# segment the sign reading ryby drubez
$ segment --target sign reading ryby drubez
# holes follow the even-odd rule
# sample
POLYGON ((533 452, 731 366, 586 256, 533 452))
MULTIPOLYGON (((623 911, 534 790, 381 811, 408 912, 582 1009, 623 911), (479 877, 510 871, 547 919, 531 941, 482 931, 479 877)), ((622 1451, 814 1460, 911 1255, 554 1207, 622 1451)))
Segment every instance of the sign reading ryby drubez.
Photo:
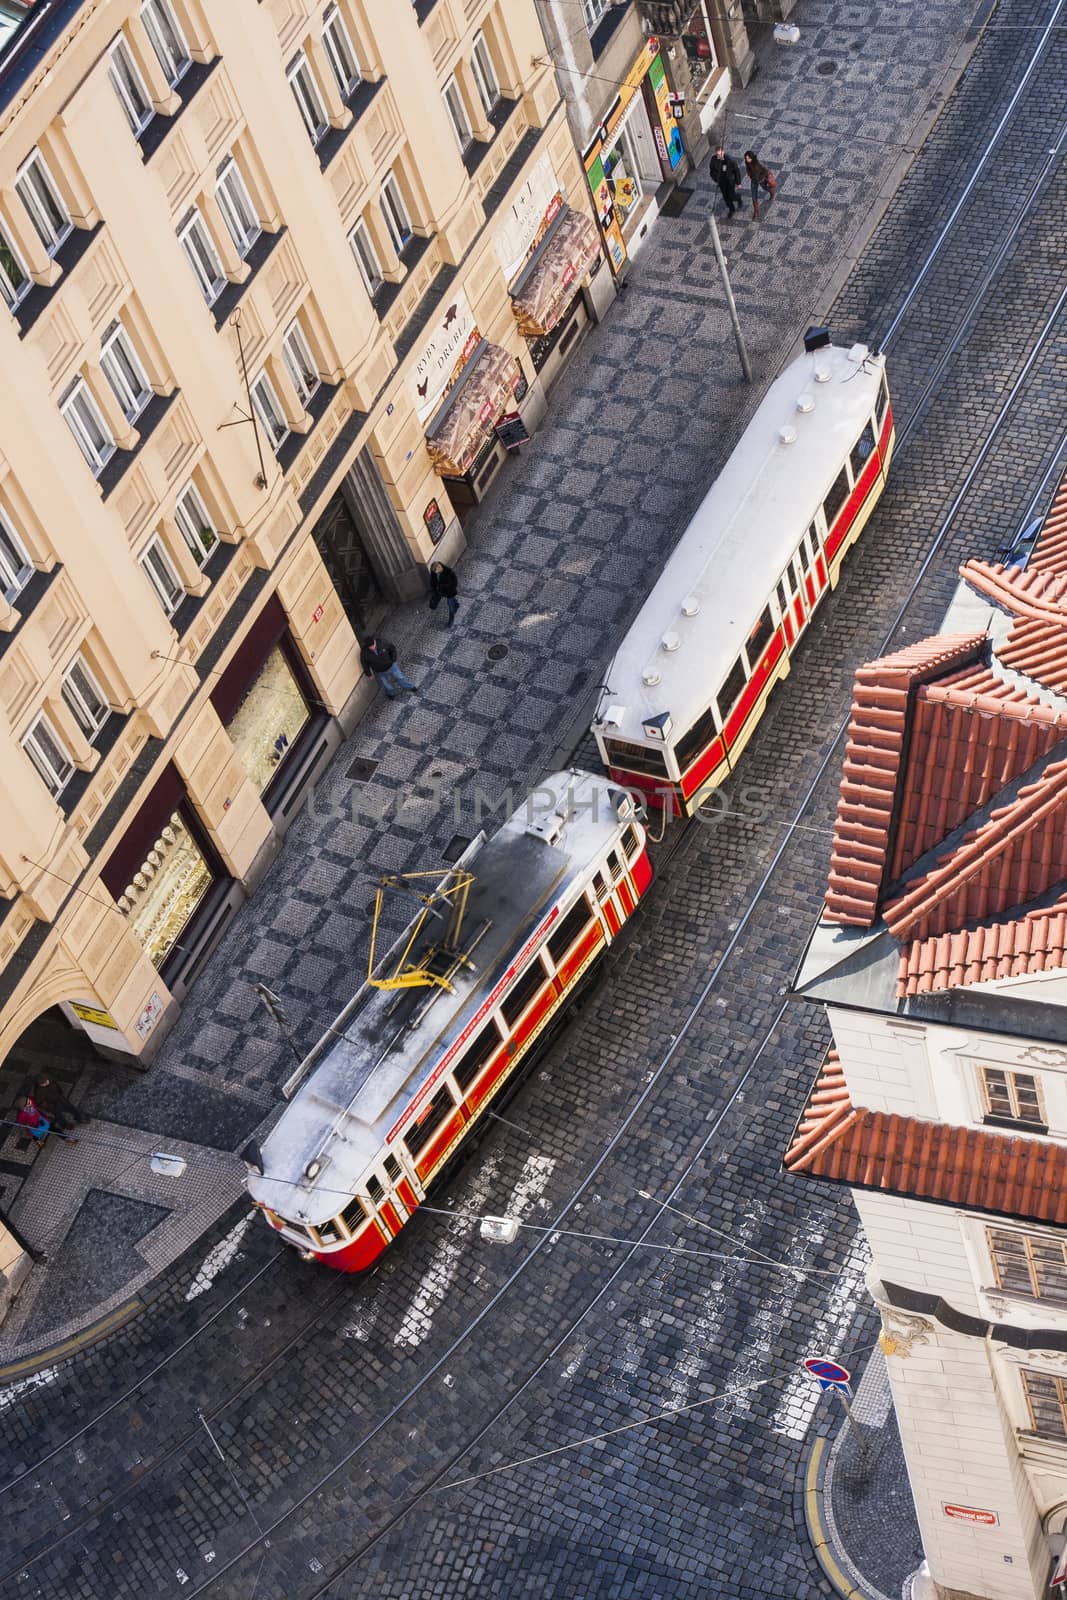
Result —
POLYGON ((436 321, 431 327, 407 379, 408 392, 420 422, 424 422, 436 409, 479 343, 480 336, 465 292, 458 290, 448 296, 436 321))

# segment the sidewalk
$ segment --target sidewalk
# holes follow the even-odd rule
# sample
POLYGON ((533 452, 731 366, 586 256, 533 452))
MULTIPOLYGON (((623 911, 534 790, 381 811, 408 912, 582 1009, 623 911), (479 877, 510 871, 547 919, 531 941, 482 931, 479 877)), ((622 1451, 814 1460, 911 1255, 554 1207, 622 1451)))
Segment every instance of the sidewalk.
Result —
POLYGON ((763 222, 737 221, 722 230, 756 379, 750 391, 742 383, 706 218, 714 197, 704 162, 690 180, 697 190, 678 217, 661 217, 636 261, 625 293, 590 336, 552 394, 546 423, 471 520, 460 574, 461 609, 454 630, 420 607, 392 616, 386 627, 421 694, 395 702, 376 700, 289 832, 268 881, 236 917, 154 1065, 142 1076, 97 1063, 80 1071, 74 1097, 93 1117, 76 1149, 52 1142, 35 1161, 10 1212, 16 1228, 50 1258, 33 1272, 0 1332, 0 1364, 39 1356, 112 1314, 179 1257, 231 1203, 242 1173, 233 1155, 274 1116, 292 1061, 251 987, 264 982, 282 997, 300 1047, 307 1049, 350 997, 364 970, 374 883, 379 872, 427 869, 479 829, 473 797, 523 793, 578 744, 614 646, 778 368, 796 354, 803 328, 826 312, 835 278, 903 175, 910 150, 946 93, 980 0, 931 0, 921 7, 874 0, 851 31, 834 0, 805 0, 798 12, 803 42, 791 51, 760 43, 761 71, 729 104, 728 138, 740 150, 753 143, 779 176, 779 194, 763 222), (185 1179, 154 1176, 140 1152, 177 1149, 189 1163, 185 1179), (124 1153, 92 1145, 95 1136, 130 1148, 124 1153))
POLYGON ((899 1600, 910 1592, 910 1579, 923 1560, 923 1551, 893 1409, 884 1355, 877 1348, 868 1362, 851 1408, 859 1428, 848 1424, 836 1403, 824 1430, 813 1441, 804 1478, 804 1513, 810 1539, 819 1563, 835 1591, 848 1600, 899 1600))

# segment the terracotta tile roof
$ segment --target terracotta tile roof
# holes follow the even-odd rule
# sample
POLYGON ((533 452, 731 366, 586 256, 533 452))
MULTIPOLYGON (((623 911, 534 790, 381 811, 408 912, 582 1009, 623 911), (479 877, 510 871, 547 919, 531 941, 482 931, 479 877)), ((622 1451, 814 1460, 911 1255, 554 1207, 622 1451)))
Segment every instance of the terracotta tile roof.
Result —
POLYGON ((1065 472, 1047 514, 1035 549, 1029 562, 1030 569, 1037 568, 1067 573, 1067 472, 1065 472))
POLYGON ((1043 1139, 1016 1136, 989 1128, 962 1127, 852 1106, 839 1062, 832 1051, 818 1076, 784 1160, 785 1170, 864 1188, 946 1203, 983 1212, 1062 1226, 1067 1224, 1067 1146, 1043 1139))
POLYGON ((909 996, 1067 966, 1067 886, 1051 906, 1031 911, 1019 917, 987 923, 908 942, 902 951, 898 995, 909 996))
POLYGON ((934 636, 860 668, 856 674, 826 897, 825 918, 844 925, 870 927, 877 918, 879 893, 885 876, 899 769, 903 752, 910 692, 917 683, 978 662, 986 642, 985 634, 934 636))

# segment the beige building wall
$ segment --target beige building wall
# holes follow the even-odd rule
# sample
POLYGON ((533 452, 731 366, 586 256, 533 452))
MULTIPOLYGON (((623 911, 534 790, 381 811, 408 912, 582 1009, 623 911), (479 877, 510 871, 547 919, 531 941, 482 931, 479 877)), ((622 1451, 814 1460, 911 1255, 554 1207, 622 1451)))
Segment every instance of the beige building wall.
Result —
MULTIPOLYGON (((0 1062, 40 1013, 55 1005, 102 1050, 135 1063, 150 1059, 212 942, 266 869, 286 824, 276 797, 313 779, 370 698, 358 664, 358 604, 418 596, 433 551, 451 560, 464 546, 452 493, 432 464, 415 394, 443 312, 463 297, 481 337, 520 361, 524 392, 513 402, 532 431, 545 410, 545 392, 509 298, 508 243, 535 247, 546 182, 588 215, 589 197, 531 0, 83 0, 43 59, 18 57, 18 35, 0 60, 0 263, 8 305, 0 314, 0 706, 0 1062), (320 523, 341 515, 359 555, 362 598, 324 560, 320 523), (211 923, 193 938, 157 906, 194 902, 211 923), (370 247, 368 280, 350 241, 354 228, 370 247), (272 751, 267 714, 295 733, 272 751), (114 372, 132 361, 139 400, 114 372), (259 714, 255 694, 289 708, 259 714)), ((506 458, 489 430, 479 470, 486 482, 506 458)), ((485 490, 456 480, 460 501, 485 490)))

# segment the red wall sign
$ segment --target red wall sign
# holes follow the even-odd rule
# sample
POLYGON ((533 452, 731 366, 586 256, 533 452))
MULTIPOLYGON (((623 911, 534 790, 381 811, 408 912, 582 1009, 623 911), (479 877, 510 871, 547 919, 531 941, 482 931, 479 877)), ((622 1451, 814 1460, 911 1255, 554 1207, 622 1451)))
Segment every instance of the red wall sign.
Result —
POLYGON ((998 1514, 992 1511, 950 1504, 942 1503, 942 1509, 945 1516, 954 1520, 960 1520, 971 1523, 990 1526, 998 1524, 999 1520, 998 1514))

